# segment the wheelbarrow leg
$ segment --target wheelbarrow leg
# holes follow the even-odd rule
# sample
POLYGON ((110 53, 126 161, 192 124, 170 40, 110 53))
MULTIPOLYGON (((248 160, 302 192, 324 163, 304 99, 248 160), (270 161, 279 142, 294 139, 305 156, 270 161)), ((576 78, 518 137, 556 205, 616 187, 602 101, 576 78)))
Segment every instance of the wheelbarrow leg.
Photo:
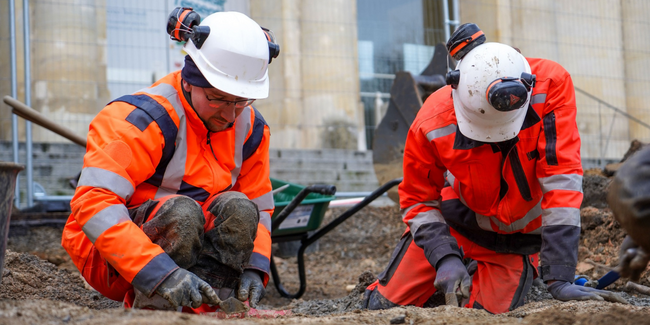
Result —
POLYGON ((296 294, 292 294, 287 291, 283 286, 280 279, 277 269, 272 256, 271 255, 270 266, 271 275, 273 279, 275 287, 279 294, 283 297, 293 299, 301 297, 304 293, 306 289, 306 280, 304 262, 304 250, 307 246, 301 246, 298 253, 298 267, 300 283, 300 288, 296 294))

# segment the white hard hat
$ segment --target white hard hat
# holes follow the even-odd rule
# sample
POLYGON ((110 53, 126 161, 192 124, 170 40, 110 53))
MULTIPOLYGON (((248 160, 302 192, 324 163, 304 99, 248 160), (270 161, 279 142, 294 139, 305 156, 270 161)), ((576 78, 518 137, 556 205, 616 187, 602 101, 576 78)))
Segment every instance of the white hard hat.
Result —
POLYGON ((457 69, 449 74, 455 74, 455 82, 451 83, 453 88, 452 92, 453 102, 459 129, 462 134, 471 139, 483 142, 499 142, 514 138, 519 132, 525 118, 536 76, 530 74, 531 69, 525 57, 510 46, 498 43, 484 43, 474 48, 466 54, 458 64, 457 69))
POLYGON ((269 87, 268 73, 269 55, 269 43, 264 31, 257 23, 242 13, 236 12, 218 12, 207 16, 199 25, 209 27, 209 34, 198 49, 193 40, 188 40, 184 49, 192 59, 206 80, 214 87, 224 92, 243 98, 260 99, 268 97, 269 87))

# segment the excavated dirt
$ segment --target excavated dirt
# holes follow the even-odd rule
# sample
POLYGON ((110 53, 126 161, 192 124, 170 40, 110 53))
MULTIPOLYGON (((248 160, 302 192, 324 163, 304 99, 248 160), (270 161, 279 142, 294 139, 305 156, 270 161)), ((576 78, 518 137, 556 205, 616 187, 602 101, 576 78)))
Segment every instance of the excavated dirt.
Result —
MULTIPOLYGON (((280 297, 271 280, 267 288, 267 295, 260 303, 263 309, 291 310, 293 315, 272 319, 245 318, 227 320, 235 324, 482 324, 650 324, 650 297, 634 293, 620 292, 631 304, 625 305, 594 301, 576 302, 561 302, 552 299, 542 283, 536 283, 527 297, 528 304, 504 315, 494 315, 478 310, 439 306, 440 299, 432 298, 427 305, 433 308, 401 307, 383 311, 361 311, 360 307, 363 290, 385 266, 398 239, 405 229, 397 207, 366 207, 320 239, 317 251, 305 255, 305 264, 307 289, 302 298, 293 300, 280 297)), ((170 324, 214 324, 224 322, 213 315, 192 315, 170 312, 121 309, 121 304, 104 298, 85 284, 60 245, 61 228, 41 227, 10 236, 0 292, 0 324, 33 324, 37 323, 60 324, 139 324, 143 323, 170 324)), ((617 263, 618 248, 625 234, 605 205, 592 204, 581 209, 582 226, 577 273, 597 280, 617 263)), ((275 259, 282 283, 289 292, 297 292, 299 285, 296 257, 275 259)), ((592 170, 585 173, 585 196, 600 196, 607 186, 608 178, 599 171, 592 170)), ((335 208, 326 213, 324 223, 328 223, 347 209, 335 208)), ((618 291, 626 281, 620 280, 610 287, 618 291)), ((647 272, 642 277, 641 284, 650 285, 647 272)))

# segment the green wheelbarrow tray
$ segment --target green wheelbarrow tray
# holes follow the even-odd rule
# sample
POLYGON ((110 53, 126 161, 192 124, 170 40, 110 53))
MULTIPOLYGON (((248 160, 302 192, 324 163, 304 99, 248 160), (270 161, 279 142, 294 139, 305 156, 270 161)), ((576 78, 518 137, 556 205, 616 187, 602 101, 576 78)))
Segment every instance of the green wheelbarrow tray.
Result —
POLYGON ((306 274, 304 264, 304 253, 306 248, 313 243, 390 189, 401 182, 402 178, 393 179, 371 193, 361 201, 324 226, 318 229, 329 204, 334 198, 336 187, 332 185, 312 185, 304 187, 299 185, 284 182, 271 178, 276 209, 272 217, 271 238, 273 243, 288 241, 301 241, 297 255, 297 259, 300 287, 297 293, 291 294, 283 287, 272 255, 270 261, 270 269, 274 284, 279 294, 284 297, 293 299, 302 297, 306 289, 306 274), (310 235, 307 232, 319 229, 310 235))
MULTIPOLYGON (((315 192, 311 192, 293 209, 279 226, 272 233, 273 237, 297 234, 303 234, 318 229, 322 222, 324 215, 328 208, 329 202, 335 199, 334 195, 323 194, 315 192)), ((275 207, 274 213, 271 217, 273 223, 275 223, 278 217, 282 212, 298 195, 306 187, 299 185, 271 178, 272 187, 274 191, 273 196, 275 207)), ((330 185, 322 185, 321 187, 328 193, 334 194, 336 190, 334 186, 330 185)))

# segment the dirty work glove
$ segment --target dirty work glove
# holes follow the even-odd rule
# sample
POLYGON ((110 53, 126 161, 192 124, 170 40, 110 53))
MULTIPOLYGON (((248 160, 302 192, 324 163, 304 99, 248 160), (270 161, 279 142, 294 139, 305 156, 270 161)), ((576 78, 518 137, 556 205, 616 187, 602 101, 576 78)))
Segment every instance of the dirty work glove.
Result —
POLYGON ((629 277, 631 281, 638 281, 642 273, 647 267, 650 257, 645 251, 644 249, 635 244, 630 236, 627 236, 621 245, 619 253, 619 265, 614 270, 619 273, 623 277, 629 277))
POLYGON ((192 273, 184 269, 180 268, 173 272, 159 285, 155 292, 167 300, 175 308, 179 306, 185 306, 197 308, 204 303, 212 305, 218 305, 221 301, 210 285, 192 273))
POLYGON ((548 291, 555 299, 563 301, 578 300, 594 300, 616 302, 628 304, 626 300, 617 294, 615 293, 603 290, 599 290, 594 288, 575 285, 565 281, 556 281, 549 285, 548 286, 548 291))
POLYGON ((460 259, 456 256, 451 255, 445 257, 437 263, 436 276, 434 283, 435 288, 445 293, 445 299, 446 305, 458 306, 462 298, 469 298, 469 289, 471 284, 471 280, 466 268, 460 259))
POLYGON ((240 285, 238 291, 238 299, 242 301, 249 300, 249 303, 252 308, 256 308, 260 299, 264 297, 265 293, 264 285, 261 277, 259 271, 251 270, 245 270, 242 275, 240 281, 240 285))

